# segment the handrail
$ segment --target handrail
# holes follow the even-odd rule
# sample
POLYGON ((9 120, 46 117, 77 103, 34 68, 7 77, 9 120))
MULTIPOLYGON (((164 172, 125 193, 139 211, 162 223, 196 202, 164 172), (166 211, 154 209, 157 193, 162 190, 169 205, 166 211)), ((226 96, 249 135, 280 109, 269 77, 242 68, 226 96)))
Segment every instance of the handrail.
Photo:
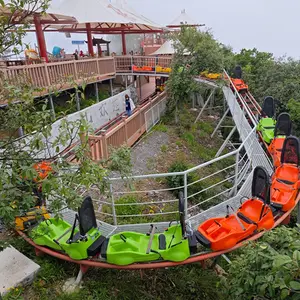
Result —
POLYGON ((254 117, 253 119, 252 113, 249 109, 245 103, 244 99, 242 98, 240 94, 237 90, 230 77, 226 71, 225 69, 223 70, 226 76, 229 81, 235 92, 235 93, 238 97, 241 102, 242 105, 246 111, 248 115, 251 120, 251 122, 255 125, 253 126, 257 125, 257 122, 254 117))
MULTIPOLYGON (((195 171, 199 169, 207 166, 224 159, 232 156, 240 152, 244 146, 247 140, 256 132, 256 128, 253 128, 246 138, 239 147, 233 151, 230 152, 218 157, 194 167, 184 171, 169 173, 149 174, 143 175, 139 175, 129 176, 128 179, 138 179, 155 178, 166 177, 184 175, 195 171)), ((123 178, 121 177, 115 177, 113 178, 109 178, 109 181, 116 181, 123 180, 123 178)))

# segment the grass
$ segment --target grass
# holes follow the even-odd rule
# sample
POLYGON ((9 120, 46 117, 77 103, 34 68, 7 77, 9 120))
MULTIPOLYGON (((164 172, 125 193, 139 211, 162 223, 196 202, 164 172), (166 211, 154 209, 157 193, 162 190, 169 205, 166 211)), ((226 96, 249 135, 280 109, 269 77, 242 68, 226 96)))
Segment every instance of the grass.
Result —
POLYGON ((162 123, 155 125, 153 129, 155 131, 166 132, 164 133, 168 132, 168 127, 164 124, 160 124, 162 123))
POLYGON ((168 146, 164 144, 164 145, 161 146, 161 152, 165 152, 163 153, 167 152, 168 148, 168 146))
POLYGON ((127 271, 103 269, 89 269, 84 276, 82 288, 76 292, 71 294, 67 294, 62 291, 63 284, 67 278, 76 277, 79 270, 78 266, 49 256, 37 257, 34 254, 33 248, 21 238, 15 238, 9 242, 41 266, 41 269, 34 281, 30 286, 22 287, 18 287, 10 291, 3 299, 6 300, 46 300, 50 299, 63 300, 111 300, 130 300, 141 299, 145 300, 160 299, 200 299, 223 300, 221 291, 215 287, 219 279, 212 270, 203 269, 200 265, 196 264, 165 269, 137 271, 127 271))
MULTIPOLYGON (((33 284, 27 287, 12 290, 4 299, 28 299, 32 300, 45 299, 54 299, 58 300, 77 299, 95 300, 108 299, 128 299, 132 300, 137 299, 147 300, 154 299, 204 299, 223 299, 222 291, 217 288, 217 283, 219 279, 212 270, 204 270, 197 264, 167 269, 138 271, 123 271, 99 269, 90 269, 84 277, 83 287, 75 293, 67 295, 62 290, 63 283, 67 278, 77 276, 78 266, 46 256, 42 257, 35 257, 31 246, 19 239, 13 245, 41 265, 41 270, 33 284)), ((170 119, 165 118, 166 122, 155 126, 154 130, 168 133, 170 142, 161 146, 160 158, 149 158, 145 163, 150 170, 156 165, 160 172, 168 171, 173 162, 184 162, 186 166, 179 166, 181 169, 200 164, 213 158, 221 142, 217 137, 212 140, 210 136, 214 128, 212 120, 192 124, 194 117, 191 112, 183 109, 180 118, 182 124, 178 127, 171 123, 170 119)), ((150 214, 165 212, 177 211, 177 203, 141 205, 124 205, 115 207, 118 215, 133 215, 150 214)), ((124 218, 118 218, 118 224, 159 222, 179 219, 177 214, 168 214, 164 215, 142 216, 124 218)), ((231 157, 226 160, 202 169, 189 175, 189 182, 193 182, 218 170, 231 163, 231 157)), ((114 200, 117 204, 135 203, 158 199, 154 196, 134 195, 127 195, 114 200)), ((218 175, 199 182, 188 189, 190 194, 196 192, 224 179, 223 174, 218 175)), ((196 204, 204 199, 216 194, 218 190, 205 192, 191 200, 196 204)), ((151 183, 151 188, 155 189, 155 184, 160 187, 168 185, 166 179, 158 178, 151 183)), ((112 209, 110 205, 103 205, 102 212, 111 213, 112 209)), ((223 199, 217 198, 209 205, 219 203, 223 199)), ((223 187, 228 188, 231 184, 226 182, 223 187)), ((202 204, 200 208, 205 209, 208 204, 202 204)), ((105 221, 112 222, 112 218, 106 218, 105 221)))

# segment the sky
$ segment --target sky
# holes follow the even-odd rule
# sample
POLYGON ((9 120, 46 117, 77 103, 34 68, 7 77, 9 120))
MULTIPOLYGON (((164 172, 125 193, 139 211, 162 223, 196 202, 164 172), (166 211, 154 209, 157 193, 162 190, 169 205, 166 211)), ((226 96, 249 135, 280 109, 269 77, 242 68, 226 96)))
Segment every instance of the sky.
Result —
MULTIPOLYGON (((253 0, 249 1, 237 0, 215 0, 211 1, 205 0, 115 0, 120 2, 125 1, 138 12, 155 22, 162 25, 166 25, 171 22, 180 14, 181 10, 185 9, 187 14, 197 23, 206 24, 206 27, 210 28, 217 39, 224 44, 232 46, 235 52, 243 48, 252 48, 256 47, 258 50, 272 52, 277 57, 285 55, 300 59, 300 0, 253 0)), ((55 45, 65 48, 67 52, 73 51, 74 46, 71 45, 71 39, 84 39, 86 36, 79 34, 72 34, 72 38, 68 39, 61 33, 49 33, 45 35, 49 53, 55 45)), ((31 42, 32 46, 36 41, 34 34, 29 34, 25 39, 25 42, 31 42)), ((53 0, 53 5, 58 5, 62 0, 53 0)))

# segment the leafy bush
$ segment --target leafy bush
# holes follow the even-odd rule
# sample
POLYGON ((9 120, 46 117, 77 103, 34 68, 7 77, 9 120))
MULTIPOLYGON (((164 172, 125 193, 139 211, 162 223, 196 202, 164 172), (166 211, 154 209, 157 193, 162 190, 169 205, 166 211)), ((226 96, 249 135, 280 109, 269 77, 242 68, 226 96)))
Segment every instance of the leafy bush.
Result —
MULTIPOLYGON (((178 188, 184 185, 184 176, 182 175, 177 175, 175 176, 171 176, 167 177, 167 182, 170 188, 178 188)), ((176 172, 181 172, 186 170, 190 167, 189 166, 186 162, 182 161, 174 161, 176 162, 172 163, 168 170, 169 173, 176 172)), ((176 190, 174 194, 178 194, 180 190, 176 190)), ((188 180, 189 182, 190 178, 188 175, 188 180)))
POLYGON ((227 295, 232 299, 238 299, 242 300, 251 299, 300 299, 300 240, 299 228, 288 228, 283 226, 275 229, 265 234, 262 239, 255 243, 251 243, 242 249, 240 255, 236 256, 229 268, 227 278, 221 281, 221 285, 225 288, 227 295))
MULTIPOLYGON (((167 177, 167 183, 170 188, 178 188, 178 189, 173 191, 176 196, 177 196, 179 192, 182 188, 180 189, 184 184, 184 176, 182 175, 177 175, 173 176, 167 177)), ((185 162, 181 160, 177 160, 169 167, 168 172, 181 172, 186 170, 192 167, 185 162)), ((190 195, 195 193, 203 189, 203 186, 201 182, 198 182, 188 187, 188 194, 190 195)), ((187 183, 189 184, 194 182, 200 179, 199 175, 195 172, 191 173, 187 173, 187 183)), ((195 201, 199 202, 205 194, 206 193, 202 193, 201 196, 196 196, 195 201)))

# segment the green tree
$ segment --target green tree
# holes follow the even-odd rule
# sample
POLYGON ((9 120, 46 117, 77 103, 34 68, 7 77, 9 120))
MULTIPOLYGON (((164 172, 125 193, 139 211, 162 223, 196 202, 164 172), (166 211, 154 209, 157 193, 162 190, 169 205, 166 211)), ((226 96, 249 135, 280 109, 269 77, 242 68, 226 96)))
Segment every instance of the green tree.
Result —
POLYGON ((215 40, 210 32, 202 32, 198 31, 194 28, 189 28, 183 27, 180 31, 171 35, 170 38, 173 42, 175 53, 172 64, 172 71, 167 84, 169 100, 168 103, 170 110, 175 111, 175 119, 178 124, 178 108, 182 106, 188 99, 191 93, 194 92, 199 91, 200 87, 194 79, 194 77, 199 75, 202 71, 217 72, 223 72, 223 68, 228 68, 233 66, 233 55, 230 47, 226 47, 215 40))
MULTIPOLYGON (((26 77, 18 77, 5 81, 0 68, 0 102, 8 104, 0 110, 0 216, 8 224, 12 224, 14 216, 26 211, 37 203, 37 189, 42 188, 42 192, 52 212, 57 213, 65 207, 76 209, 81 202, 80 189, 88 189, 91 185, 95 185, 104 193, 106 189, 106 180, 110 170, 120 170, 122 176, 126 176, 130 171, 131 164, 130 159, 130 150, 124 146, 112 152, 109 159, 101 162, 94 162, 89 154, 89 147, 87 137, 91 130, 89 124, 83 117, 75 121, 68 121, 67 118, 62 119, 60 127, 56 136, 52 136, 52 118, 46 102, 41 109, 37 107, 34 98, 35 89, 31 86, 26 77), (46 161, 51 163, 53 170, 45 179, 39 177, 35 165, 41 161, 46 161), (71 163, 64 154, 71 145, 77 145, 71 149, 75 163, 71 163), (20 127, 27 134, 18 140, 16 132, 20 127)), ((49 1, 39 0, 12 0, 5 5, 8 10, 8 15, 0 19, 0 56, 8 49, 22 46, 22 38, 27 25, 26 20, 38 11, 46 9, 49 1), (26 9, 23 20, 25 24, 18 27, 16 32, 11 32, 16 28, 12 18, 19 9, 26 9)), ((0 0, 0 5, 4 8, 4 3, 0 0)))
POLYGON ((4 55, 9 49, 15 53, 19 53, 20 49, 23 45, 22 40, 26 33, 26 29, 30 29, 30 22, 33 18, 36 13, 43 14, 49 6, 50 0, 12 0, 8 1, 0 0, 0 9, 1 13, 0 22, 0 56, 4 55))

